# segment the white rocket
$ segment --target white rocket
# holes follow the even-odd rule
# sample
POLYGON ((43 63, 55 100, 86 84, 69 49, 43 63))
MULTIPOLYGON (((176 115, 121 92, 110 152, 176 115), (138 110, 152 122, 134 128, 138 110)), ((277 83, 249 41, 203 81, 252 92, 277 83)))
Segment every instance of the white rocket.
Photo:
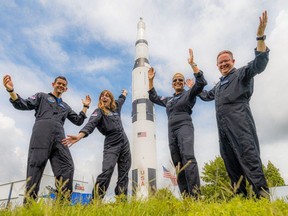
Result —
POLYGON ((148 98, 148 71, 150 67, 148 59, 148 43, 146 39, 145 24, 141 18, 137 25, 137 39, 135 45, 136 50, 134 67, 132 73, 132 123, 133 127, 132 164, 132 192, 138 198, 147 198, 150 192, 155 191, 156 187, 156 169, 157 165, 156 156, 156 146, 155 123, 154 119, 155 112, 153 103, 148 98))

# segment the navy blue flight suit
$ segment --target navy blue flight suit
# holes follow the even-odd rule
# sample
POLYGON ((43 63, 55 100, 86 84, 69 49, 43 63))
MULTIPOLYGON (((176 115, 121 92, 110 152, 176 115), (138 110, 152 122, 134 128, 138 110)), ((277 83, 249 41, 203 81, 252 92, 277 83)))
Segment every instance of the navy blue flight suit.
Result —
POLYGON ((118 164, 118 180, 115 189, 115 194, 118 195, 123 194, 127 195, 128 189, 128 184, 129 180, 128 175, 131 165, 131 157, 129 140, 128 139, 123 128, 121 118, 121 110, 122 106, 125 101, 126 97, 121 94, 116 102, 117 107, 115 111, 111 111, 108 115, 105 115, 101 109, 97 108, 95 109, 88 122, 80 131, 81 132, 85 133, 85 137, 92 133, 96 127, 105 137, 104 144, 103 158, 102 167, 102 173, 98 176, 96 181, 95 186, 92 192, 92 198, 97 198, 95 197, 103 198, 109 186, 111 179, 116 163, 118 164))
POLYGON ((221 79, 211 91, 204 91, 199 95, 202 100, 207 101, 215 100, 216 114, 220 145, 220 153, 224 161, 232 186, 239 181, 240 177, 244 177, 237 192, 247 195, 246 186, 246 177, 258 197, 262 187, 262 189, 269 192, 268 186, 263 173, 262 164, 260 157, 260 149, 255 125, 249 104, 250 99, 253 93, 254 79, 253 77, 264 71, 269 59, 269 49, 267 48, 266 52, 259 52, 255 50, 255 59, 247 64, 247 65, 238 69, 234 68, 227 76, 219 78, 221 79))
POLYGON ((195 85, 186 92, 185 88, 181 94, 175 94, 171 97, 164 97, 158 96, 156 90, 153 88, 148 91, 149 95, 149 99, 154 103, 164 107, 166 107, 166 111, 168 118, 168 131, 169 145, 171 157, 175 167, 179 163, 182 168, 188 161, 192 162, 185 170, 179 173, 178 178, 178 184, 181 194, 191 196, 197 196, 197 190, 198 192, 200 187, 200 183, 199 172, 197 162, 194 153, 194 128, 191 116, 193 107, 196 101, 196 96, 202 91, 204 87, 207 83, 203 75, 202 70, 198 74, 194 74, 196 80, 195 85))
MULTIPOLYGON (((69 105, 64 102, 61 98, 56 98, 53 94, 37 93, 27 99, 22 99, 18 94, 18 99, 14 101, 10 98, 10 101, 16 109, 23 110, 35 110, 35 117, 36 119, 34 124, 29 148, 27 170, 27 180, 26 190, 34 200, 36 199, 39 189, 40 181, 48 159, 50 160, 51 166, 54 174, 57 180, 68 181, 64 186, 62 190, 72 192, 73 186, 74 164, 68 147, 61 144, 62 139, 64 139, 65 135, 63 126, 67 117, 74 124, 79 126, 83 123, 86 116, 82 111, 78 114, 73 111, 69 105)), ((23 202, 27 202, 26 198, 23 202)))

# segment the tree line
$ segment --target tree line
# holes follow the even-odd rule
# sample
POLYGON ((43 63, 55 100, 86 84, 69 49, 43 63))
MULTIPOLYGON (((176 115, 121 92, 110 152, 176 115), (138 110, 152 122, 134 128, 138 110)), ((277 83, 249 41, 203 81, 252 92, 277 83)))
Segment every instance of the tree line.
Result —
MULTIPOLYGON (((201 194, 206 197, 210 197, 214 199, 225 199, 228 197, 232 197, 236 193, 237 184, 232 187, 225 167, 223 159, 218 155, 214 160, 210 161, 204 165, 202 175, 201 177, 205 184, 201 188, 201 194)), ((263 164, 263 171, 269 187, 284 186, 286 185, 278 169, 273 165, 271 161, 268 161, 266 168, 263 164)), ((247 185, 247 190, 250 196, 253 197, 253 192, 251 186, 247 185)), ((239 180, 239 184, 240 182, 242 180, 239 180)))

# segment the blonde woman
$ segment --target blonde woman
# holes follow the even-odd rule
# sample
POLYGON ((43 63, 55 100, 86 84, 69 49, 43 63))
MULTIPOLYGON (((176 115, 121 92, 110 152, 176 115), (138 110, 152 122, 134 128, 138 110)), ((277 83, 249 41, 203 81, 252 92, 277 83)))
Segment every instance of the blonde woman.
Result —
POLYGON ((129 141, 123 129, 121 118, 121 108, 125 101, 127 93, 127 90, 122 90, 122 93, 116 101, 113 95, 108 89, 101 92, 99 97, 98 108, 95 109, 86 125, 82 128, 77 136, 69 135, 61 142, 66 146, 71 146, 83 138, 86 137, 93 132, 96 127, 105 137, 102 168, 102 173, 97 178, 92 194, 92 198, 103 198, 109 186, 110 182, 116 163, 118 164, 118 180, 115 189, 115 194, 118 195, 122 194, 127 195, 128 181, 128 175, 131 165, 131 157, 129 141))

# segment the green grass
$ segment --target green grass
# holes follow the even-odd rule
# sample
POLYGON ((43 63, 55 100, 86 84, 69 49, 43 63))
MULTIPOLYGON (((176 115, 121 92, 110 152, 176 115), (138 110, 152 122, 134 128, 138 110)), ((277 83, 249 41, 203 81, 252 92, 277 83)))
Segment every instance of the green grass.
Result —
POLYGON ((161 189, 153 196, 146 200, 137 200, 133 197, 126 201, 120 201, 124 199, 116 198, 116 202, 104 203, 100 201, 95 201, 88 205, 84 206, 79 204, 77 205, 71 206, 67 203, 58 200, 44 199, 38 202, 34 202, 28 207, 18 207, 11 209, 0 210, 0 216, 11 216, 42 215, 65 216, 63 215, 71 216, 75 215, 79 216, 100 215, 98 216, 115 215, 119 216, 124 215, 134 216, 149 215, 157 216, 182 215, 191 215, 204 216, 217 215, 246 216, 257 215, 261 216, 272 215, 279 215, 284 216, 288 215, 288 204, 281 200, 279 200, 272 202, 266 199, 262 199, 258 200, 253 198, 247 199, 237 196, 226 201, 212 200, 195 200, 191 198, 179 199, 175 198, 167 189, 161 189))

